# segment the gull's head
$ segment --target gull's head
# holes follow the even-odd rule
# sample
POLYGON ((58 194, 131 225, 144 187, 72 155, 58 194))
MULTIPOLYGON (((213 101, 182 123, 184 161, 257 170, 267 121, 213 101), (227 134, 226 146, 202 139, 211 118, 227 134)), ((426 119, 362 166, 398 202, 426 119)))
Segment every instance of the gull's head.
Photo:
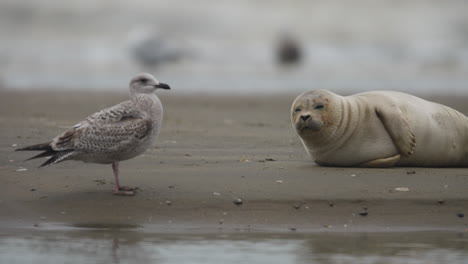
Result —
POLYGON ((134 94, 137 93, 152 93, 157 89, 165 89, 169 90, 170 86, 164 83, 159 82, 155 77, 148 73, 140 73, 131 79, 129 86, 130 88, 130 93, 134 94))

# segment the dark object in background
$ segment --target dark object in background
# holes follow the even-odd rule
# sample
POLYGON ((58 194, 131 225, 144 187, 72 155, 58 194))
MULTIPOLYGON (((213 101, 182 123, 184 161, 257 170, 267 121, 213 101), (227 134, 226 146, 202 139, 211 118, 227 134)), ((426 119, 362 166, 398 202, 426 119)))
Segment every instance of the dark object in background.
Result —
POLYGON ((146 37, 140 40, 134 44, 131 51, 134 58, 141 66, 148 67, 155 67, 165 63, 177 61, 181 59, 183 55, 182 51, 172 46, 172 43, 162 36, 153 34, 146 37))
POLYGON ((299 42, 294 38, 288 34, 284 34, 280 37, 277 49, 277 59, 279 64, 283 65, 287 65, 298 64, 302 59, 302 51, 299 42))

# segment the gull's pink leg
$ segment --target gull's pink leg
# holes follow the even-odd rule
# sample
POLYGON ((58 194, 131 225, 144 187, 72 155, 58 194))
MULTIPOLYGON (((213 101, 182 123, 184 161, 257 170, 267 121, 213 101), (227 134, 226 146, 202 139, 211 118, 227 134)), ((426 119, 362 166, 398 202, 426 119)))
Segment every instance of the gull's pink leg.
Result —
POLYGON ((117 162, 118 163, 113 163, 112 166, 113 171, 114 175, 114 191, 118 191, 120 187, 119 180, 118 175, 119 177, 119 163, 117 162))
POLYGON ((118 179, 119 173, 119 167, 118 169, 119 163, 117 162, 115 163, 113 163, 112 166, 114 174, 114 183, 113 194, 116 195, 131 196, 135 195, 134 189, 126 187, 121 187, 119 183, 119 177, 118 179))

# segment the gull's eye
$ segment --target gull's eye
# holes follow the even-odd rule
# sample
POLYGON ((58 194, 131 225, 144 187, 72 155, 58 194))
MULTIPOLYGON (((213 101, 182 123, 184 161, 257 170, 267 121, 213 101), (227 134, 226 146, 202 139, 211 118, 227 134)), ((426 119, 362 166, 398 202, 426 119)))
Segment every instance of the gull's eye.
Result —
POLYGON ((301 108, 297 108, 296 107, 295 112, 300 112, 301 110, 301 108))
POLYGON ((140 80, 142 84, 146 84, 148 81, 148 79, 144 78, 140 79, 140 80))
POLYGON ((317 105, 313 108, 316 109, 323 109, 324 107, 324 105, 320 104, 318 105, 317 105))

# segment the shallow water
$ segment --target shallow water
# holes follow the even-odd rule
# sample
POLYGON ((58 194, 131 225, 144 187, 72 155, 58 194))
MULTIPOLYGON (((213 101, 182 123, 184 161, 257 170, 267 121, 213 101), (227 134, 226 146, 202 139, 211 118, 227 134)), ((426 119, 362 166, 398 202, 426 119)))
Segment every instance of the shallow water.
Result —
POLYGON ((168 234, 146 233, 133 228, 127 229, 112 228, 106 229, 77 228, 70 230, 49 231, 13 230, 0 233, 0 263, 161 263, 312 263, 438 263, 468 263, 468 233, 422 232, 388 233, 284 233, 280 234, 262 233, 168 234))

